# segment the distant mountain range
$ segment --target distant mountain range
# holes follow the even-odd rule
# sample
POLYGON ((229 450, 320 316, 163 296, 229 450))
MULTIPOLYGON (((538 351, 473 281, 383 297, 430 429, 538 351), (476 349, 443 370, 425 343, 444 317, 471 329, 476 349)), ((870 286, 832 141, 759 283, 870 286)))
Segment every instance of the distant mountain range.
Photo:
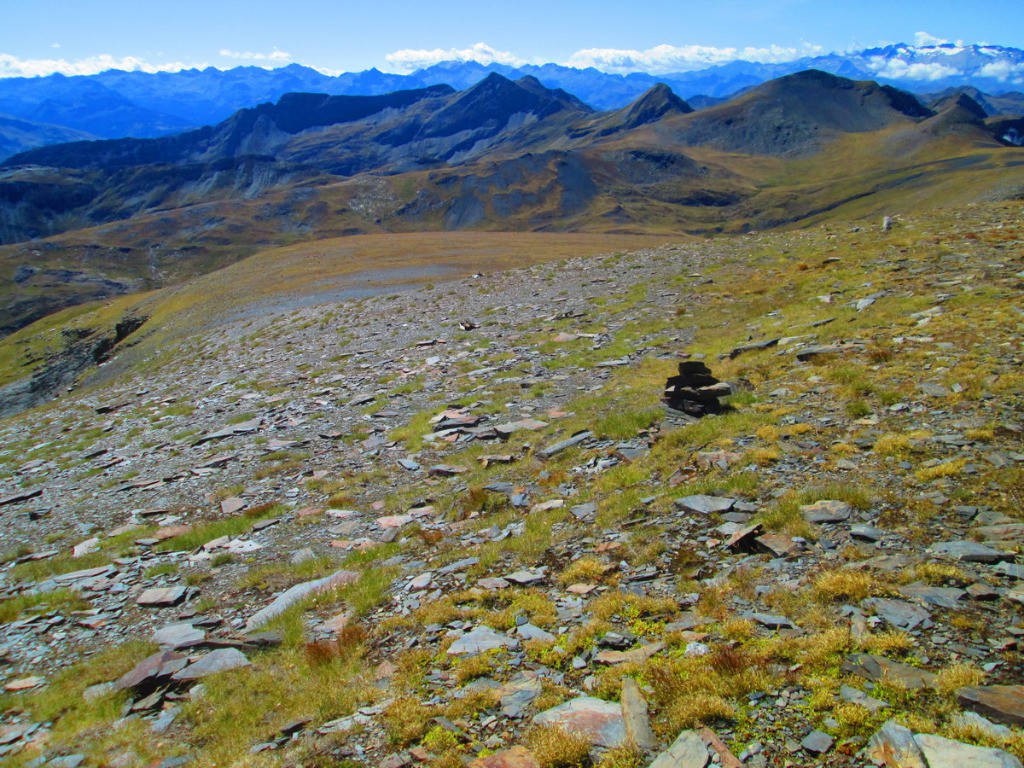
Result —
POLYGON ((579 231, 627 234, 710 234, 825 221, 836 215, 860 217, 934 205, 1024 195, 1024 118, 987 114, 1013 105, 1015 97, 989 97, 975 90, 956 89, 928 102, 892 86, 807 70, 762 83, 727 101, 697 110, 665 84, 656 84, 619 109, 598 111, 563 88, 550 88, 529 74, 514 80, 493 72, 461 91, 443 84, 374 95, 336 95, 296 92, 237 111, 219 123, 167 136, 78 141, 34 148, 0 162, 0 252, 0 333, 9 332, 63 306, 180 281, 274 246, 353 234, 458 230, 579 231))
POLYGON ((952 88, 972 87, 988 95, 1011 94, 1005 100, 989 99, 983 105, 990 114, 1019 113, 1024 96, 1014 92, 1024 87, 1024 51, 1010 47, 947 44, 921 47, 899 45, 770 64, 740 61, 696 71, 658 75, 639 73, 622 75, 550 64, 517 67, 471 62, 443 62, 407 75, 382 73, 376 69, 330 76, 297 64, 271 70, 244 66, 229 70, 207 69, 154 74, 113 70, 90 76, 62 76, 0 79, 0 160, 25 149, 77 138, 147 138, 168 135, 223 121, 238 110, 276 101, 286 93, 301 92, 335 95, 374 95, 446 85, 462 91, 495 72, 513 81, 529 75, 550 89, 563 89, 596 110, 615 110, 627 105, 660 82, 699 109, 767 81, 811 68, 856 80, 872 80, 921 94, 935 95, 952 88))

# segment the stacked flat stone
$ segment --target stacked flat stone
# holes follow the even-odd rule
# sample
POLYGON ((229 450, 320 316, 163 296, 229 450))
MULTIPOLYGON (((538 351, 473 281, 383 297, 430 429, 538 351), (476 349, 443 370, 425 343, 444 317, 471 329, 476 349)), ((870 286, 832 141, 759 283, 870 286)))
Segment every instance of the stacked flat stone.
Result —
POLYGON ((698 418, 708 414, 720 413, 725 409, 719 399, 732 393, 730 385, 715 378, 708 367, 701 361, 684 361, 679 364, 679 375, 668 378, 664 394, 663 401, 669 409, 698 418))

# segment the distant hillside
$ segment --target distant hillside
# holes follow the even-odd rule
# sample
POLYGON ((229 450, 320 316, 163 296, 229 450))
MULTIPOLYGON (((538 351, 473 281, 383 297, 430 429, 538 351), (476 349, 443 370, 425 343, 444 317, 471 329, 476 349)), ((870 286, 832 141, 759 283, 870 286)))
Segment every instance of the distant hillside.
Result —
POLYGON ((5 158, 36 147, 99 138, 91 134, 64 127, 44 124, 15 118, 0 114, 0 158, 5 158))
POLYGON ((841 133, 859 133, 877 131, 895 124, 915 121, 931 116, 932 112, 908 93, 872 82, 857 82, 814 70, 809 70, 772 81, 724 104, 701 111, 680 127, 677 140, 686 144, 707 144, 726 151, 772 154, 803 153, 815 150, 841 133))

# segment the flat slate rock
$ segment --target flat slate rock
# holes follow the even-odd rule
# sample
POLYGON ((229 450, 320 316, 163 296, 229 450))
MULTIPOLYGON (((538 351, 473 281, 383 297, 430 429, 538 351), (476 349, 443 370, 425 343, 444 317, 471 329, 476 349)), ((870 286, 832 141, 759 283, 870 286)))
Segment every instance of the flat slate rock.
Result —
POLYGON ((153 588, 143 591, 138 597, 136 602, 139 606, 150 607, 164 607, 176 605, 184 600, 188 591, 186 587, 182 586, 173 586, 175 587, 157 588, 153 588))
POLYGON ((138 663, 135 667, 120 678, 114 684, 114 689, 118 691, 137 688, 148 682, 158 682, 169 677, 183 668, 188 662, 187 657, 172 651, 165 650, 151 655, 138 663))
POLYGON ((627 676, 623 678, 620 699, 627 739, 638 747, 646 751, 652 751, 657 747, 658 741, 651 727, 648 704, 635 680, 631 677, 627 676))
POLYGON ((522 570, 501 577, 507 581, 516 583, 522 585, 537 583, 544 580, 545 576, 543 572, 537 571, 533 571, 522 570))
POLYGON ((222 648, 213 651, 187 667, 172 675, 172 679, 176 681, 188 681, 197 680, 215 674, 251 665, 249 660, 240 650, 233 648, 222 648))
POLYGON ((698 732, 693 730, 685 730, 679 734, 671 746, 651 763, 649 768, 705 768, 710 760, 710 754, 707 747, 698 732))
POLYGON ((1015 556, 1011 553, 1003 552, 973 541, 962 540, 958 541, 936 543, 929 548, 932 552, 949 556, 965 562, 993 564, 1003 561, 1012 561, 1015 556))
POLYGON ((152 636, 151 641, 163 647, 174 650, 191 647, 202 644, 206 637, 206 632, 202 629, 195 627, 189 623, 176 623, 164 627, 155 631, 152 636))
POLYGON ((929 612, 922 607, 905 601, 885 598, 870 598, 862 601, 861 606, 871 611, 891 625, 900 629, 911 630, 919 626, 926 629, 932 626, 929 612))
POLYGON ((581 696, 538 714, 534 717, 533 722, 538 725, 560 727, 583 736, 589 740, 592 745, 610 749, 618 746, 625 741, 625 727, 620 705, 588 696, 581 696))
POLYGON ((934 686, 936 677, 933 673, 883 657, 864 653, 858 653, 849 655, 842 665, 842 670, 859 676, 874 682, 890 679, 899 682, 907 688, 913 690, 934 686))
POLYGON ((892 768, 928 768, 920 748, 917 744, 912 733, 909 729, 890 720, 885 723, 870 739, 864 751, 864 756, 876 765, 883 765, 892 768))
POLYGON ((468 768, 541 768, 541 765, 529 750, 521 746, 515 746, 507 750, 503 750, 475 760, 470 763, 468 768))
POLYGON ((845 701, 856 704, 873 712, 890 707, 887 703, 869 696, 864 692, 850 686, 842 685, 840 688, 840 697, 845 701))
POLYGON ((542 429, 548 426, 547 422, 531 419, 522 419, 522 420, 500 424, 494 427, 495 431, 502 437, 507 437, 519 431, 534 431, 542 429))
POLYGON ((1024 580, 1024 566, 1009 562, 1001 562, 992 569, 995 573, 1017 580, 1024 580))
POLYGON ((552 642, 556 640, 556 636, 550 633, 545 630, 530 623, 526 623, 516 628, 515 633, 523 640, 540 640, 544 642, 552 642))
POLYGON ((192 444, 196 446, 215 440, 223 439, 237 435, 247 434, 257 431, 262 423, 260 418, 254 419, 227 426, 215 431, 202 436, 192 444))
POLYGON ((929 768, 989 768, 1022 768, 1022 764, 1017 758, 1002 750, 969 745, 932 734, 917 734, 914 739, 922 752, 929 768))
POLYGON ((480 625, 457 639, 447 650, 447 654, 453 656, 474 656, 492 650, 500 648, 507 648, 514 649, 519 647, 519 641, 495 630, 485 625, 480 625))
POLYGON ((801 746, 804 750, 813 754, 820 755, 830 751, 835 742, 833 738, 823 731, 817 730, 813 730, 800 742, 801 746))
POLYGON ((359 579, 359 573, 346 570, 340 570, 329 576, 295 585, 280 595, 267 606, 251 616, 246 623, 246 631, 249 632, 260 627, 308 595, 354 582, 359 579))
POLYGON ((959 704, 963 707, 978 713, 996 722, 1017 727, 1024 727, 1024 685, 994 685, 992 686, 971 686, 958 689, 956 693, 959 704))
POLYGON ((0 506, 3 506, 17 503, 41 496, 42 492, 42 487, 37 487, 29 490, 14 493, 0 499, 0 506))
POLYGON ((756 612, 746 612, 741 615, 742 618, 750 619, 768 628, 773 629, 787 628, 788 629, 797 629, 796 625, 787 617, 756 612))
POLYGON ((852 507, 849 503, 838 500, 820 500, 811 504, 801 506, 801 513, 806 521, 816 524, 822 524, 844 522, 849 519, 852 513, 852 507))
POLYGON ((802 546, 791 537, 785 534, 777 533, 767 533, 757 537, 754 541, 760 550, 776 558, 781 558, 793 556, 797 554, 802 550, 802 546))
POLYGON ((509 588, 511 583, 504 579, 495 577, 487 577, 477 580, 477 586, 483 589, 490 590, 499 590, 509 588))
POLYGON ((954 609, 962 606, 961 600, 967 593, 963 590, 955 588, 945 588, 911 584, 899 589, 901 595, 934 606, 954 609))
POLYGON ((593 437, 593 433, 589 431, 584 431, 574 435, 567 439, 550 445, 542 449, 538 452, 541 457, 546 458, 550 458, 567 449, 575 446, 593 437))
POLYGON ((736 499, 700 494, 678 498, 674 502, 675 506, 681 510, 701 514, 711 514, 727 512, 733 508, 737 501, 736 499))

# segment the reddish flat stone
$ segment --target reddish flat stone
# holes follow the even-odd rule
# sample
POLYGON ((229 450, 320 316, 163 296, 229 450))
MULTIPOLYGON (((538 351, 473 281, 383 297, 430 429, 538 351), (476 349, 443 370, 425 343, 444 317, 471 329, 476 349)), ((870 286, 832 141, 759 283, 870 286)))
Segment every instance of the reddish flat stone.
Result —
POLYGON ((994 685, 988 686, 964 687, 956 691, 957 699, 961 706, 976 712, 991 720, 1008 725, 1019 727, 1024 726, 1024 685, 994 685))
POLYGON ((15 692, 34 689, 45 684, 45 678, 38 676, 22 678, 5 684, 4 688, 8 691, 15 692))
POLYGON ((515 746, 508 750, 504 750, 482 758, 478 758, 469 764, 469 768, 542 768, 536 758, 525 748, 521 746, 515 746))
POLYGON ((625 739, 625 728, 620 705, 588 696, 581 696, 534 716, 534 724, 560 727, 587 737, 592 745, 608 748, 619 746, 625 739))
POLYGON ((223 500, 220 505, 222 513, 226 515, 233 515, 245 508, 246 503, 242 498, 232 497, 223 500))

